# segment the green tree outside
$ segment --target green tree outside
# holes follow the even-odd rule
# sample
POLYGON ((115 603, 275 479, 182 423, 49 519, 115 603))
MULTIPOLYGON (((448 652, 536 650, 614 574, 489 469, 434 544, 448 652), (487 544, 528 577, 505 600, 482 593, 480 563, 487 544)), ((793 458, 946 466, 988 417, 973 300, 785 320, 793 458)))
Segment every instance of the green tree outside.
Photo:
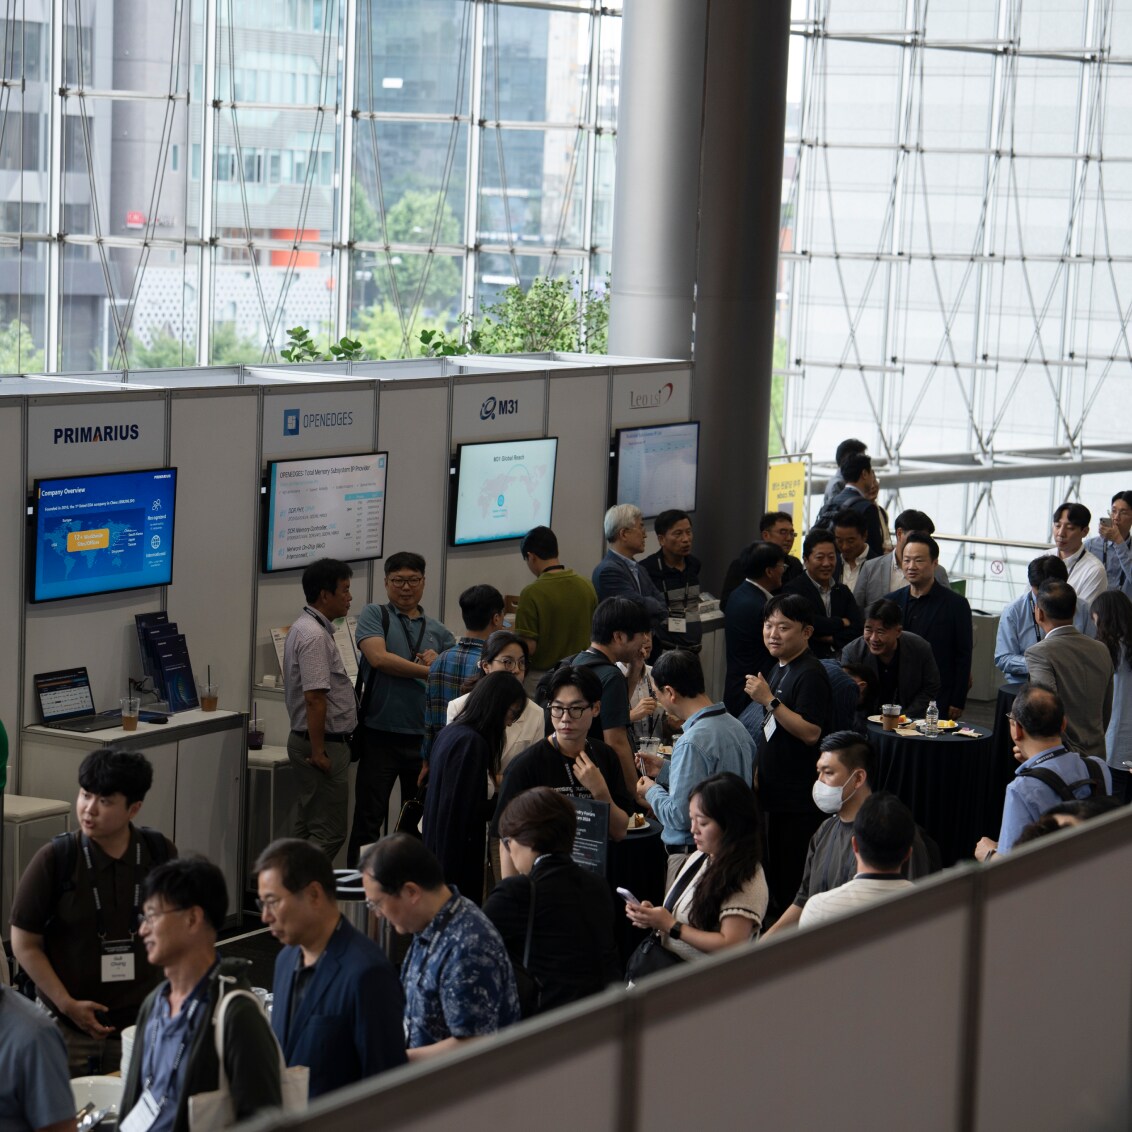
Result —
POLYGON ((18 319, 13 319, 5 326, 0 328, 0 374, 37 373, 43 372, 45 365, 45 356, 43 350, 35 348, 30 329, 18 319))

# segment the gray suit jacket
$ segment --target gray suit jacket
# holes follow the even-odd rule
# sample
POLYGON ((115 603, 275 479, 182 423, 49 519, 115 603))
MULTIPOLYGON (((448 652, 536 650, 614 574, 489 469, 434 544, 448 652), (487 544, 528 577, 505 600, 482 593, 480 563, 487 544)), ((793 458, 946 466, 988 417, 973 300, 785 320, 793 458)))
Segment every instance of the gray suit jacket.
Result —
MULTIPOLYGON (((893 591, 890 584, 892 554, 886 554, 875 558, 868 559, 861 567, 854 589, 854 597, 863 614, 867 614, 868 606, 893 591)), ((935 575, 937 581, 950 589, 947 572, 942 566, 937 564, 935 575)))
MULTIPOLYGON (((897 694, 904 713, 915 718, 923 716, 930 700, 940 700, 940 675, 930 644, 918 635, 905 630, 899 638, 899 674, 897 694)), ((870 652, 864 638, 860 637, 846 645, 841 654, 842 663, 864 666, 879 675, 876 659, 870 652)))
POLYGON ((1084 635, 1071 625, 1052 630, 1043 640, 1029 647, 1024 654, 1031 682, 1045 685, 1057 691, 1063 702, 1067 718, 1066 733, 1073 747, 1082 754, 1106 757, 1105 735, 1112 711, 1114 679, 1111 657, 1106 646, 1084 635))

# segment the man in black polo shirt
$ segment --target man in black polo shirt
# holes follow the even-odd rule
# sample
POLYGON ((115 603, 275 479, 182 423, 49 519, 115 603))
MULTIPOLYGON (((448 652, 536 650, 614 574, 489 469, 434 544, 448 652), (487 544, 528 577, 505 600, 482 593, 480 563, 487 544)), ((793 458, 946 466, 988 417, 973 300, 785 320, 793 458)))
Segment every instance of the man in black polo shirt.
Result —
POLYGON ((923 638, 930 646, 939 670, 940 680, 940 698, 939 707, 941 718, 959 719, 965 704, 971 680, 973 636, 970 606, 966 599, 938 582, 935 575, 940 550, 934 538, 921 532, 912 532, 905 540, 902 555, 902 566, 908 586, 885 596, 900 606, 904 630, 923 638))
POLYGON ((821 663, 808 648, 813 629, 811 608, 805 599, 794 593, 774 596, 764 608, 764 640, 773 660, 762 673, 748 675, 745 689, 750 698, 764 707, 764 720, 756 735, 758 792, 767 827, 767 849, 766 876, 771 895, 780 911, 790 904, 800 885, 810 838, 823 818, 812 797, 813 770, 823 733, 828 730, 832 701, 830 681, 821 663))

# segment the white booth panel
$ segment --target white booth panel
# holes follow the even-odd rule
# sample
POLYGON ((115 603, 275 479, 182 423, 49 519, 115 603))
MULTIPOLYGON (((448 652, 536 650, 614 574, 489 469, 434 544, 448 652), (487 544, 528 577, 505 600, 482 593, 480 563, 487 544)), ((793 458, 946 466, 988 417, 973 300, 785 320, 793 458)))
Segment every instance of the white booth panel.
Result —
POLYGON ((691 418, 691 369, 689 365, 651 368, 614 369, 612 377, 612 423, 614 428, 630 427, 683 421, 691 418))
MULTIPOLYGON (((1127 1129, 1131 1056, 1128 1003, 1132 998, 1132 906, 1123 894, 1132 870, 1132 843, 1070 867, 1045 871, 1028 883, 1012 885, 1000 892, 988 876, 988 898, 984 918, 984 957, 979 1048, 977 1129, 1015 1128, 1060 1130, 1066 1128, 1127 1129)), ((1004 883, 1012 860, 1001 862, 1004 883)))
MULTIPOLYGON (((263 393, 262 456, 264 461, 316 456, 372 452, 376 390, 371 386, 343 387, 335 378, 335 384, 327 389, 314 391, 273 388, 263 393)), ((309 380, 313 375, 303 376, 309 380)))
MULTIPOLYGON (((720 1128, 732 1125, 738 1112, 769 1128, 909 1128, 950 1132, 959 1126, 959 1075, 968 912, 955 908, 916 923, 896 925, 886 934, 859 935, 856 945, 838 945, 840 925, 830 925, 828 954, 818 963, 804 963, 748 986, 723 999, 707 994, 703 1003, 653 1022, 645 1001, 646 1020, 640 1043, 639 1128, 720 1128), (727 1082, 727 1088, 697 1087, 696 1082, 727 1082)), ((802 938, 782 941, 788 947, 802 947, 802 938)))

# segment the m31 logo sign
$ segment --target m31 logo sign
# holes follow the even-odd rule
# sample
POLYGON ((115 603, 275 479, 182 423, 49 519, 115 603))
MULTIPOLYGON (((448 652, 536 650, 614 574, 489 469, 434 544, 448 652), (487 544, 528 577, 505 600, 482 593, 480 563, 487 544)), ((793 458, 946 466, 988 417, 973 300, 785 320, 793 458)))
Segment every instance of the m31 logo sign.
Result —
POLYGON ((493 396, 488 396, 481 405, 479 415, 481 421, 495 420, 499 416, 505 416, 519 413, 519 398, 497 398, 493 396))

